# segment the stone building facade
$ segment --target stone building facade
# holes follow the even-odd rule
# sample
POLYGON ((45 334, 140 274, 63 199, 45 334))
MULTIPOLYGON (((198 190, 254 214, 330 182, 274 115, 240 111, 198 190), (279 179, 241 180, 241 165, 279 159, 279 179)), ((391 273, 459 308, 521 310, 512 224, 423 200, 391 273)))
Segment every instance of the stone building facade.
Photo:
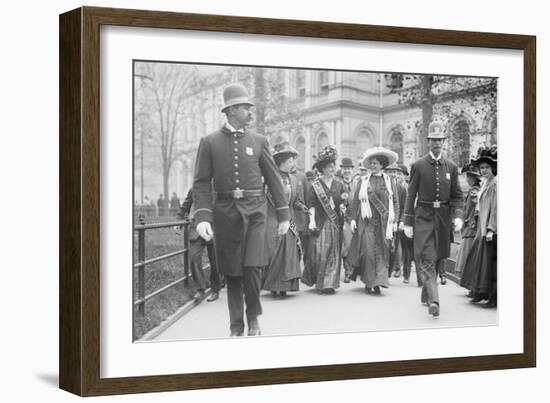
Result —
MULTIPOLYGON (((297 116, 288 122, 266 111, 265 132, 270 138, 271 143, 287 141, 299 151, 298 166, 301 171, 310 169, 317 151, 326 144, 335 144, 341 157, 349 157, 358 162, 367 148, 380 145, 397 151, 400 161, 408 166, 419 157, 418 139, 421 134, 422 110, 401 101, 400 91, 408 91, 406 84, 402 89, 392 90, 388 87, 388 77, 380 73, 314 70, 280 69, 265 69, 267 84, 277 82, 277 89, 271 89, 270 97, 282 100, 292 106, 293 114, 297 116)), ((250 95, 255 93, 254 68, 227 67, 204 77, 200 92, 189 98, 187 107, 193 112, 183 121, 178 145, 182 152, 172 171, 170 179, 170 189, 183 196, 192 184, 195 156, 200 138, 221 126, 225 120, 221 112, 223 87, 232 82, 243 82, 249 89, 250 95)), ((496 143, 497 119, 495 110, 487 111, 487 98, 481 95, 475 101, 464 99, 458 94, 439 101, 439 105, 434 105, 434 119, 443 121, 447 127, 448 139, 445 146, 447 154, 460 166, 469 160, 481 145, 496 143), (444 109, 451 112, 444 115, 437 112, 444 109)), ((148 175, 146 189, 161 188, 161 179, 154 180, 152 175, 148 175)), ((149 190, 149 194, 158 195, 158 191, 149 190)), ((266 110, 271 105, 266 101, 266 110)))

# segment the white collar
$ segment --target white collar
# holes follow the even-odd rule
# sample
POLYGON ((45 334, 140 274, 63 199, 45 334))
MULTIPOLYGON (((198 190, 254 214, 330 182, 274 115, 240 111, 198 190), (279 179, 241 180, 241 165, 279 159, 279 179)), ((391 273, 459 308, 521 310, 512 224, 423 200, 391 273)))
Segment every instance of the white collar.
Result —
POLYGON ((436 161, 439 161, 441 159, 442 155, 442 154, 441 152, 437 158, 436 158, 432 152, 433 151, 429 151, 429 153, 432 159, 436 161))
POLYGON ((226 122, 225 124, 227 129, 228 129, 232 132, 236 132, 243 133, 243 130, 241 129, 238 130, 233 127, 229 122, 226 122))

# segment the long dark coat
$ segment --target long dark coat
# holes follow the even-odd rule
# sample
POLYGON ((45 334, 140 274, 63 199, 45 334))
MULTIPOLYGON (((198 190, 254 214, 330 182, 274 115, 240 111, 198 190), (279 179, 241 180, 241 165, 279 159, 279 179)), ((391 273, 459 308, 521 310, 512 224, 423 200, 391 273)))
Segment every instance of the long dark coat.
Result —
POLYGON ((458 182, 458 168, 453 162, 443 157, 437 162, 429 154, 412 163, 407 196, 404 213, 404 225, 414 226, 414 256, 417 261, 428 260, 438 260, 449 257, 452 232, 452 219, 458 217, 463 218, 463 194, 458 182), (442 201, 441 207, 437 208, 420 202, 432 202, 437 200, 442 201), (435 243, 435 251, 430 240, 433 236, 435 243))
POLYGON ((248 131, 242 133, 232 132, 225 126, 220 130, 202 138, 199 145, 195 167, 193 194, 196 208, 195 213, 196 222, 208 221, 212 223, 217 247, 217 259, 220 273, 231 276, 243 276, 243 266, 264 266, 268 263, 265 238, 265 228, 267 200, 265 195, 235 199, 227 199, 217 198, 212 204, 211 188, 217 193, 231 191, 237 188, 248 190, 262 190, 265 183, 270 189, 276 208, 278 222, 289 220, 289 209, 278 169, 272 157, 267 140, 264 136, 248 131))

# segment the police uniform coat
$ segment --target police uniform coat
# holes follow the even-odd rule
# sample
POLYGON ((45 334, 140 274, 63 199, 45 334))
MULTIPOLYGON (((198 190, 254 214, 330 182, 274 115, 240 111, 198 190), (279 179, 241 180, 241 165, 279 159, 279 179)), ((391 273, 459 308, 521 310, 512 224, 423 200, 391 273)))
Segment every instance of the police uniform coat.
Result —
POLYGON ((267 254, 265 238, 265 228, 267 201, 265 194, 237 199, 227 199, 218 196, 223 193, 238 189, 261 191, 265 183, 269 188, 276 208, 278 222, 289 220, 289 209, 278 169, 271 155, 267 139, 263 136, 250 131, 233 132, 225 125, 221 129, 202 138, 199 145, 195 167, 193 191, 193 198, 195 202, 195 217, 197 224, 203 221, 212 222, 217 249, 217 259, 220 273, 230 276, 243 276, 242 266, 258 267, 267 265, 267 254), (213 203, 211 192, 211 185, 218 195, 213 203))
POLYGON ((440 160, 436 160, 429 153, 412 164, 404 213, 404 225, 414 226, 414 257, 419 260, 438 260, 449 257, 452 232, 452 218, 463 217, 463 195, 458 182, 458 168, 453 162, 441 156, 440 160), (441 201, 440 208, 435 208, 425 202, 441 201), (430 239, 433 236, 435 243, 435 250, 432 250, 430 239))

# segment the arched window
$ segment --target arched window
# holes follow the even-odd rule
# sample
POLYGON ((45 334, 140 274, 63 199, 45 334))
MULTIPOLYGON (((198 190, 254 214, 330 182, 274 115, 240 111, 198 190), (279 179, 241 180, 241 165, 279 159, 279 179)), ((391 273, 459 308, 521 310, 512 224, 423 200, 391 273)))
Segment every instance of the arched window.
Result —
POLYGON ((358 158, 362 157, 366 150, 372 147, 374 143, 373 140, 373 135, 370 129, 366 127, 361 127, 358 132, 356 138, 356 153, 357 153, 356 157, 358 158))
POLYGON ((318 134, 317 139, 316 152, 320 151, 323 147, 329 144, 329 138, 325 131, 322 131, 318 134))
POLYGON ((449 156, 451 160, 460 167, 464 166, 466 164, 470 162, 470 125, 466 119, 460 119, 454 123, 451 129, 451 135, 449 147, 449 156))
POLYGON ((297 150, 299 154, 297 158, 296 164, 298 170, 303 171, 305 170, 305 162, 306 144, 305 140, 303 136, 299 136, 296 140, 296 150, 297 150))
POLYGON ((399 162, 403 162, 403 135, 399 128, 395 128, 394 130, 393 128, 390 138, 389 148, 393 151, 397 153, 399 162))

